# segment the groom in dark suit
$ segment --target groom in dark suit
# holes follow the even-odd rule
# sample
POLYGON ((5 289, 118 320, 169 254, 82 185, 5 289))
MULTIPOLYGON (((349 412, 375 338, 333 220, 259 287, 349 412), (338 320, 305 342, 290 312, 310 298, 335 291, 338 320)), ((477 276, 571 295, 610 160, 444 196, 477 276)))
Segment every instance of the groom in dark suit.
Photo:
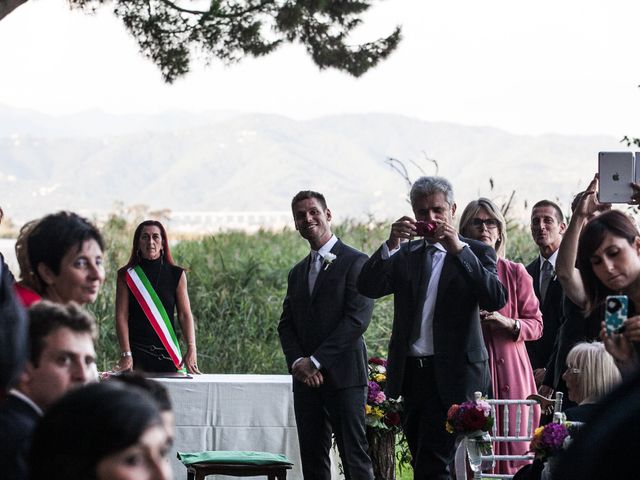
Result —
POLYGON ((453 217, 456 211, 451 184, 443 177, 421 177, 411 187, 410 198, 415 218, 405 216, 393 223, 389 238, 372 256, 363 267, 358 282, 359 291, 372 299, 394 293, 394 317, 389 349, 387 371, 387 397, 404 396, 403 427, 411 453, 414 479, 450 479, 449 465, 454 457, 456 437, 445 431, 446 410, 453 404, 472 399, 475 391, 489 393, 490 377, 488 358, 481 331, 479 309, 496 312, 506 303, 506 292, 497 276, 495 250, 480 242, 459 236, 453 225, 453 217), (424 239, 400 243, 419 235, 424 239))
POLYGON ((332 215, 322 194, 311 191, 301 191, 292 199, 292 210, 296 229, 309 244, 312 251, 289 272, 288 287, 278 328, 281 343, 288 367, 293 376, 294 404, 304 480, 330 480, 330 462, 331 432, 334 432, 346 479, 373 480, 373 474, 365 432, 365 406, 367 394, 367 356, 365 344, 362 336, 369 324, 373 308, 373 301, 359 294, 356 289, 356 280, 367 257, 362 253, 344 244, 332 234, 330 224, 332 215))

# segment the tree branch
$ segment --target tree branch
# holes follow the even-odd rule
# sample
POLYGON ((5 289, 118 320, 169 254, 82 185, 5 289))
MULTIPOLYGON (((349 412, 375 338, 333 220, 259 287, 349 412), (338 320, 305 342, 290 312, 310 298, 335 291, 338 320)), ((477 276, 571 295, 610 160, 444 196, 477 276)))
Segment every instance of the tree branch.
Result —
POLYGON ((0 0, 0 20, 4 18, 5 16, 9 14, 18 7, 27 2, 29 0, 0 0))
POLYGON ((160 0, 164 5, 179 12, 203 17, 226 18, 235 18, 240 17, 258 10, 263 9, 266 5, 273 4, 274 0, 264 0, 249 7, 243 10, 232 13, 216 13, 211 7, 208 11, 192 10, 178 6, 172 0, 160 0))
POLYGON ((170 8, 183 13, 187 13, 193 15, 204 15, 210 13, 210 10, 205 11, 197 10, 192 10, 181 7, 177 5, 172 1, 168 0, 160 0, 160 2, 170 8))

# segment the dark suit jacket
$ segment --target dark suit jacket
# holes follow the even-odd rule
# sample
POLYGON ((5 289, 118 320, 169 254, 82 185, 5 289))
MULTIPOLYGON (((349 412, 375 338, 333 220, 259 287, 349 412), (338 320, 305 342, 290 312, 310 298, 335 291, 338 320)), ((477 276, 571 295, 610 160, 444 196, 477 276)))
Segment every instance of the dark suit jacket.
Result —
MULTIPOLYGON (((543 318, 543 336, 538 340, 526 342, 527 349, 531 363, 532 369, 543 368, 547 368, 551 377, 553 377, 553 365, 549 363, 552 358, 560 327, 564 322, 563 306, 564 296, 562 287, 555 274, 550 282, 544 302, 540 301, 540 308, 543 318)), ((534 289, 535 293, 539 300, 541 299, 540 288, 540 256, 526 267, 533 280, 534 289)), ((545 381, 544 383, 550 386, 553 386, 545 381)))
POLYGON ((28 353, 28 323, 26 313, 14 292, 14 280, 0 253, 0 385, 0 404, 7 390, 13 385, 24 367, 28 353))
POLYGON ((27 460, 32 435, 40 418, 37 412, 29 404, 10 394, 0 407, 0 477, 4 480, 24 480, 28 479, 27 460))
MULTIPOLYGON (((488 392, 490 384, 488 357, 480 327, 479 308, 494 311, 500 309, 506 302, 506 291, 497 276, 495 250, 477 241, 460 237, 462 241, 468 244, 458 256, 446 254, 439 282, 433 322, 434 364, 438 392, 445 406, 473 398, 474 391, 488 392)), ((395 398, 402 394, 406 358, 410 348, 409 341, 415 319, 420 317, 426 294, 426 280, 422 274, 425 262, 425 244, 422 239, 401 245, 401 249, 387 260, 383 260, 380 248, 363 267, 358 283, 359 292, 372 298, 377 298, 394 293, 394 319, 391 339, 389 343, 387 389, 388 395, 395 398)))
MULTIPOLYGON (((601 319, 605 317, 602 308, 597 309, 586 318, 581 308, 576 305, 566 296, 564 296, 563 305, 563 322, 558 330, 551 359, 546 366, 547 370, 543 384, 566 393, 566 385, 562 377, 562 375, 566 369, 566 359, 569 352, 577 343, 586 341, 590 342, 599 340, 601 319)), ((568 398, 565 395, 565 402, 569 402, 568 398)))
MULTIPOLYGON (((331 250, 337 257, 327 268, 323 266, 318 275, 313 292, 309 294, 308 277, 310 257, 306 257, 292 268, 289 274, 287 291, 278 328, 281 343, 290 372, 294 361, 301 357, 313 356, 320 362, 324 380, 324 388, 336 389, 367 385, 367 354, 363 334, 369 325, 373 309, 373 301, 359 294, 356 288, 356 279, 368 256, 338 241, 331 250)), ((294 379, 293 386, 294 390, 309 388, 294 379)))

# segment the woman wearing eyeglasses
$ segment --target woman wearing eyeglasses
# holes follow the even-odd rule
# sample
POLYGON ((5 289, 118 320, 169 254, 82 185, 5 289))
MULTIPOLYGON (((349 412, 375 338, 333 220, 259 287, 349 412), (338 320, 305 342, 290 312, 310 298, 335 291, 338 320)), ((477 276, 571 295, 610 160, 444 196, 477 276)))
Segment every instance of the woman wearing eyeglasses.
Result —
MULTIPOLYGON (((541 337, 543 329, 542 317, 534 291, 532 279, 522 264, 513 262, 504 258, 506 247, 506 222, 498 207, 490 199, 480 198, 469 203, 461 214, 460 231, 463 236, 481 241, 495 249, 498 256, 497 269, 499 278, 508 291, 508 302, 501 310, 493 312, 481 311, 482 329, 486 347, 489 353, 489 359, 492 382, 493 397, 499 399, 522 399, 537 392, 534 376, 525 345, 525 341, 535 340, 541 337)), ((496 444, 496 454, 519 455, 525 454, 529 446, 526 442, 518 443, 501 443, 496 444)), ((513 474, 522 466, 523 462, 497 462, 496 473, 513 474)), ((510 414, 509 425, 516 426, 515 411, 510 414)), ((539 411, 536 407, 534 419, 535 426, 539 421, 539 411)), ((501 419, 497 417, 496 422, 500 434, 501 419)), ((511 435, 524 432, 526 425, 522 425, 523 432, 509 432, 511 435)))

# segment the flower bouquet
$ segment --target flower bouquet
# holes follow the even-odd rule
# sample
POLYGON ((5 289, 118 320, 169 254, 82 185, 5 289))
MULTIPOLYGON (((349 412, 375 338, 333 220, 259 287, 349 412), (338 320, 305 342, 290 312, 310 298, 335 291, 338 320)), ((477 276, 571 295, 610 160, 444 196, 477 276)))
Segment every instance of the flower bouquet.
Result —
POLYGON ((551 423, 537 428, 534 432, 533 439, 531 443, 531 450, 539 460, 544 461, 558 453, 565 446, 565 442, 569 441, 570 438, 569 425, 566 421, 561 423, 551 423))
POLYGON ((534 453, 536 458, 545 463, 544 468, 541 474, 541 479, 553 478, 553 471, 555 467, 556 456, 561 450, 566 449, 571 441, 571 435, 575 429, 571 422, 566 422, 563 413, 555 413, 553 422, 537 428, 534 433, 530 451, 534 453))
POLYGON ((449 408, 445 427, 449 433, 466 436, 467 452, 471 469, 475 472, 487 470, 493 468, 495 462, 493 460, 487 461, 481 461, 481 455, 488 456, 493 455, 493 447, 488 431, 493 427, 494 421, 492 414, 491 406, 485 401, 481 399, 478 393, 475 400, 465 402, 459 405, 455 404, 449 408))
POLYGON ((384 392, 384 388, 386 383, 386 360, 375 357, 369 358, 368 369, 368 389, 367 402, 365 406, 366 420, 367 427, 377 432, 381 433, 386 432, 399 433, 401 429, 400 413, 402 409, 402 400, 387 398, 384 392))
POLYGON ((375 479, 391 480, 395 478, 395 455, 396 437, 401 431, 401 420, 400 413, 402 409, 402 400, 387 398, 384 392, 386 381, 386 359, 374 357, 369 359, 368 366, 368 388, 367 401, 365 407, 365 420, 367 432, 367 438, 369 445, 369 452, 373 465, 375 479))

